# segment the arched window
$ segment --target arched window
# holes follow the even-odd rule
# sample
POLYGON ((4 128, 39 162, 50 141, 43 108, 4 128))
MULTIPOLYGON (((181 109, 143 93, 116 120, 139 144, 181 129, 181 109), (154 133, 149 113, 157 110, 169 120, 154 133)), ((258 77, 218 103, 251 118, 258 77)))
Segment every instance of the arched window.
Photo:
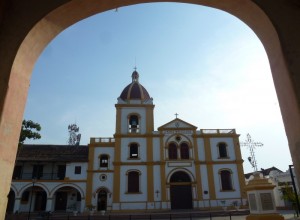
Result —
POLYGON ((176 159, 178 158, 177 153, 177 145, 174 143, 170 143, 168 147, 168 153, 169 159, 176 159))
POLYGON ((139 153, 138 144, 136 143, 131 143, 129 146, 129 158, 133 159, 138 158, 139 158, 139 153))
POLYGON ((231 171, 229 170, 221 170, 219 173, 221 181, 221 190, 233 190, 232 180, 231 171))
POLYGON ((187 143, 181 143, 180 148, 180 153, 181 159, 189 159, 189 147, 187 143))
POLYGON ((138 193, 140 192, 139 187, 140 189, 140 184, 139 177, 140 173, 137 171, 130 171, 127 173, 128 177, 128 193, 138 193))
POLYGON ((220 143, 218 144, 219 158, 228 158, 227 145, 224 143, 220 143))
POLYGON ((129 118, 129 133, 139 133, 139 117, 136 115, 130 115, 129 118))
POLYGON ((107 169, 108 165, 108 155, 104 154, 102 155, 100 155, 100 167, 106 167, 107 169))

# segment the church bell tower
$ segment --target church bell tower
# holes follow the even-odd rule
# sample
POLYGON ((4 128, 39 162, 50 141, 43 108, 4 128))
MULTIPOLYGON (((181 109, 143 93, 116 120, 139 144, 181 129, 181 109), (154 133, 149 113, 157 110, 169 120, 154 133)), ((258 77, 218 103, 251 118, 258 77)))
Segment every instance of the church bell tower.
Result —
POLYGON ((116 109, 116 135, 143 135, 147 133, 151 133, 154 129, 154 123, 153 112, 154 108, 153 101, 148 92, 139 82, 139 74, 135 69, 132 75, 132 82, 125 87, 118 99, 118 103, 115 105, 116 109))

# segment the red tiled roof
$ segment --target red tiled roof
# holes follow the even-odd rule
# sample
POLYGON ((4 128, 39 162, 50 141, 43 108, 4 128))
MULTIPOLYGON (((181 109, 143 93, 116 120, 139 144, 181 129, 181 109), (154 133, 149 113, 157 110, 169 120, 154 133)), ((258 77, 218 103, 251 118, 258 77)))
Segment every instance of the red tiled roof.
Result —
POLYGON ((21 147, 17 157, 17 161, 50 161, 79 162, 87 162, 88 160, 88 146, 84 145, 75 146, 67 145, 26 145, 26 144, 21 147))

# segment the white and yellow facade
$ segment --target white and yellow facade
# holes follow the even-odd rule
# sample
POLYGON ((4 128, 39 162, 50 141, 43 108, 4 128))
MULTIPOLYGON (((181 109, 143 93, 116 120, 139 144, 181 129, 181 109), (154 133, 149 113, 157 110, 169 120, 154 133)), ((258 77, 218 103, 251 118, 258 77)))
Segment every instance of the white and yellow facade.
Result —
POLYGON ((238 135, 234 129, 200 129, 176 117, 175 119, 154 130, 154 107, 153 100, 147 91, 139 82, 139 75, 135 70, 132 75, 132 81, 122 92, 116 105, 116 128, 114 137, 108 138, 91 138, 88 146, 45 145, 32 146, 24 146, 16 164, 12 184, 7 211, 12 212, 41 211, 73 211, 84 212, 87 207, 98 211, 103 210, 116 212, 127 211, 150 211, 180 209, 191 209, 210 210, 235 204, 244 205, 246 200, 244 175, 238 135))
POLYGON ((95 206, 97 210, 124 211, 145 210, 196 209, 211 209, 223 206, 229 206, 234 202, 245 204, 246 195, 244 191, 244 175, 238 135, 234 129, 200 129, 176 117, 173 121, 159 127, 157 131, 154 130, 154 104, 146 89, 139 82, 139 75, 135 70, 132 75, 132 81, 122 92, 116 105, 116 130, 113 138, 91 138, 89 146, 89 159, 87 175, 86 203, 95 206))

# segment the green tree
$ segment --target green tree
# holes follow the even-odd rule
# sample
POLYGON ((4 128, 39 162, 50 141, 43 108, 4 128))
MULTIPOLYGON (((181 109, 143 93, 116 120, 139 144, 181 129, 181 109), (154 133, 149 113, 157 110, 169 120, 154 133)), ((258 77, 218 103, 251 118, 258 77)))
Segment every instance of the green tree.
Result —
POLYGON ((26 139, 39 139, 41 138, 41 134, 40 136, 39 132, 41 129, 41 127, 39 123, 36 123, 30 120, 26 120, 24 119, 22 123, 22 125, 19 140, 19 147, 23 145, 26 139))
POLYGON ((294 191, 292 187, 287 184, 289 183, 284 183, 283 187, 281 189, 282 194, 281 198, 284 200, 289 201, 292 205, 292 206, 296 213, 298 213, 297 204, 296 206, 297 202, 297 198, 299 202, 299 198, 300 199, 298 195, 298 199, 296 196, 294 191))

